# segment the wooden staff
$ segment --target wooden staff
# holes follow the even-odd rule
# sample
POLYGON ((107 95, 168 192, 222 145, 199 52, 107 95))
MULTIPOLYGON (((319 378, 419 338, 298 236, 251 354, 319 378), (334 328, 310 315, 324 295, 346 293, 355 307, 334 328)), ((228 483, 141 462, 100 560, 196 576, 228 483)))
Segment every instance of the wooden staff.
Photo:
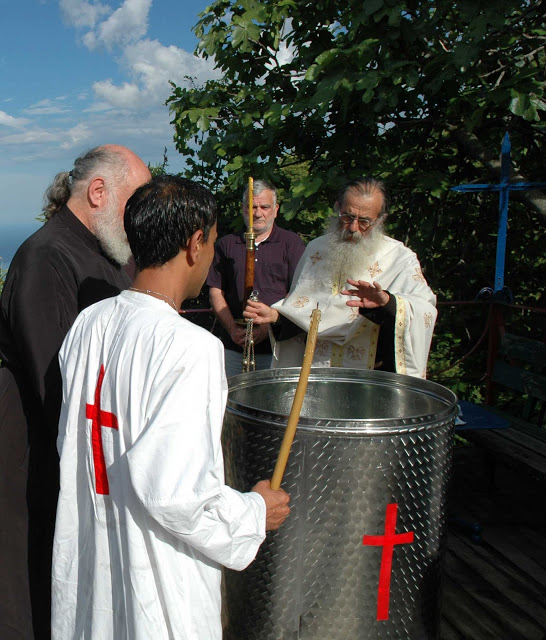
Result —
MULTIPOLYGON (((248 228, 245 234, 246 244, 246 256, 245 273, 243 297, 243 308, 246 304, 246 301, 250 298, 258 300, 256 296, 253 296, 254 286, 255 252, 255 242, 256 236, 253 226, 253 178, 249 176, 248 191, 248 228)), ((254 340, 253 335, 253 321, 250 319, 246 321, 246 332, 243 352, 242 367, 243 373, 255 370, 254 340)))
POLYGON ((254 287, 255 250, 255 245, 256 235, 253 226, 253 178, 249 176, 248 193, 248 202, 249 222, 247 232, 245 233, 246 247, 246 253, 245 276, 244 287, 243 304, 244 306, 251 295, 254 287))
POLYGON ((321 313, 318 307, 312 312, 310 326, 307 338, 303 361, 295 394, 287 425, 275 467, 271 482, 271 488, 275 490, 279 489, 281 484, 299 419, 304 398, 306 391, 312 361, 315 350, 319 324, 321 313))

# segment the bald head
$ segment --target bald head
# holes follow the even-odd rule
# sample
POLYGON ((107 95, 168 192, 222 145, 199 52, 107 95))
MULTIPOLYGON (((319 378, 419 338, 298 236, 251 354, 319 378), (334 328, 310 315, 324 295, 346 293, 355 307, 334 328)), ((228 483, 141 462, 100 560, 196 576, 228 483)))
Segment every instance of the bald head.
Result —
POLYGON ((123 226, 123 216, 126 202, 138 187, 150 180, 151 176, 148 168, 142 160, 128 148, 118 145, 105 145, 94 148, 77 158, 71 171, 59 173, 46 193, 46 204, 43 212, 48 219, 66 204, 71 211, 98 239, 105 253, 118 263, 123 264, 129 259, 130 253, 123 226))
POLYGON ((150 180, 151 176, 149 169, 141 159, 133 152, 125 147, 117 145, 105 145, 98 148, 108 159, 107 163, 98 168, 99 174, 101 169, 104 173, 106 181, 107 191, 107 196, 112 193, 118 202, 121 222, 123 219, 124 211, 127 201, 136 190, 136 189, 150 180))
POLYGON ((90 186, 97 180, 102 181, 111 190, 121 191, 117 196, 121 201, 124 191, 130 192, 125 199, 124 206, 126 201, 139 186, 149 180, 151 176, 147 167, 139 157, 126 147, 115 145, 105 145, 95 148, 76 159, 69 177, 70 189, 70 197, 67 203, 69 207, 75 212, 72 205, 79 209, 85 204, 90 186))

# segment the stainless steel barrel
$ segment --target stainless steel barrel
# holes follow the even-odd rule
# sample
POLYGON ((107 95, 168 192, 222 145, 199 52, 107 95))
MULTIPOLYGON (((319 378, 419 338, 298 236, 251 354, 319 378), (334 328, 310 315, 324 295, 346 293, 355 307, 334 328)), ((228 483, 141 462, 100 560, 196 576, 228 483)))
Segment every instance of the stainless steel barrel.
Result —
MULTIPOLYGON (((421 379, 382 372, 330 368, 312 369, 297 432, 282 486, 291 495, 291 515, 277 532, 269 532, 254 562, 243 572, 226 571, 224 589, 224 640, 346 640, 390 638, 424 640, 438 637, 441 572, 445 526, 445 507, 457 397, 443 386, 421 379)), ((232 377, 223 433, 227 483, 241 490, 249 490, 256 481, 271 476, 294 397, 300 369, 276 369, 232 377)))

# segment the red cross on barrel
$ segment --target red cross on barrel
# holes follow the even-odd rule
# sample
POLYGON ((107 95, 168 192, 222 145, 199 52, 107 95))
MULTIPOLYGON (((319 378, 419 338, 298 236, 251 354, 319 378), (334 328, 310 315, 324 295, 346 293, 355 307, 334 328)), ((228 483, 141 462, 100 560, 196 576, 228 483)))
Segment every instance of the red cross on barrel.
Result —
POLYGON ((377 611, 377 620, 387 620, 389 616, 390 586, 392 570, 392 565, 394 546, 400 544, 405 544, 413 542, 414 537, 414 533, 410 532, 399 534, 395 534, 398 507, 397 503, 387 504, 386 513, 384 535, 375 536, 363 535, 363 545, 379 546, 383 547, 382 554, 378 588, 377 611))

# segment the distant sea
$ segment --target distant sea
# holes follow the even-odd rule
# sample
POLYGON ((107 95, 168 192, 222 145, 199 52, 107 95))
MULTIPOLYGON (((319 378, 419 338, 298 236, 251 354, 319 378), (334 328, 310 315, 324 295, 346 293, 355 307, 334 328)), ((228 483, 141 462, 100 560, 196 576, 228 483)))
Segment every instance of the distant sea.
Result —
POLYGON ((7 270, 19 246, 31 235, 42 226, 41 222, 36 221, 34 222, 27 222, 23 224, 13 223, 4 223, 0 222, 0 266, 3 270, 7 270))

